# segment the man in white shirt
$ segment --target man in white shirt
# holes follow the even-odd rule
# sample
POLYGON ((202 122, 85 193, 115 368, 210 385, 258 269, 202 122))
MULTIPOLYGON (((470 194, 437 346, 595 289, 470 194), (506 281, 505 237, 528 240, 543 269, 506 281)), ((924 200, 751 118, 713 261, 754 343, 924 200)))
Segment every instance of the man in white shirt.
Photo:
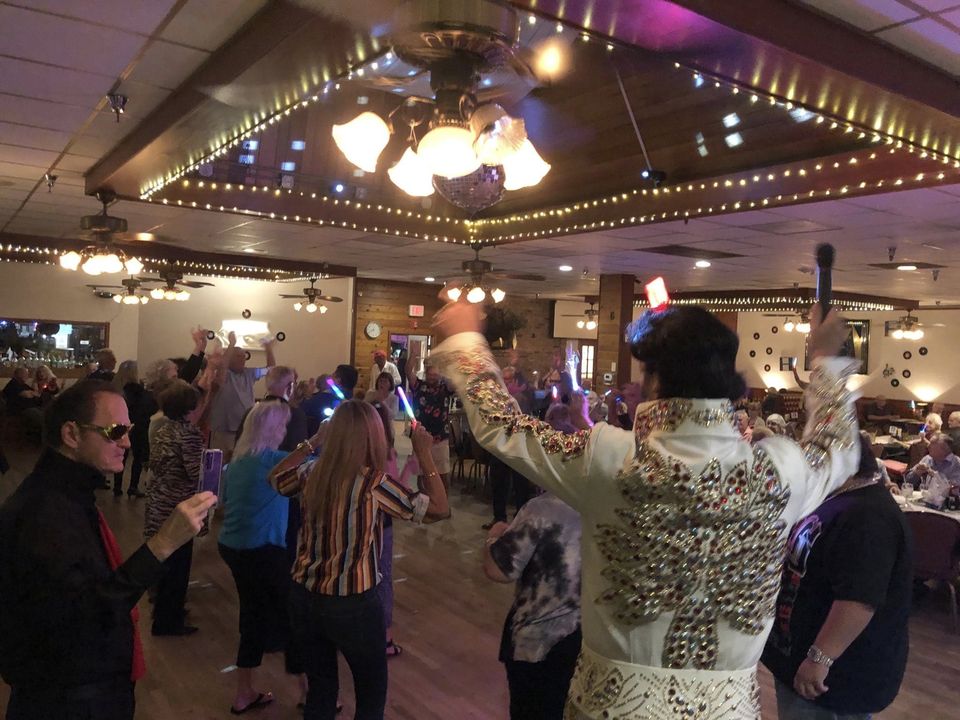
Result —
MULTIPOLYGON (((773 621, 787 530, 855 472, 859 457, 856 414, 846 380, 858 367, 847 358, 836 357, 847 335, 842 319, 832 314, 808 336, 815 366, 806 395, 809 421, 802 443, 774 436, 751 447, 734 427, 731 401, 742 397, 747 387, 735 369, 739 338, 710 313, 692 306, 646 313, 631 330, 631 351, 640 364, 646 402, 638 405, 632 432, 604 423, 570 435, 520 413, 507 392, 481 332, 480 308, 466 303, 447 305, 434 320, 435 335, 442 341, 431 356, 459 393, 472 432, 483 447, 579 512, 582 519, 582 649, 568 699, 568 719, 691 717, 700 720, 760 720, 756 667, 773 621)), ((819 320, 819 306, 810 315, 819 320)))
POLYGON ((275 365, 274 346, 276 341, 272 339, 263 345, 266 355, 266 368, 246 368, 246 350, 234 346, 236 336, 231 331, 230 336, 231 345, 225 352, 224 369, 218 378, 219 388, 212 400, 209 421, 211 432, 210 446, 224 451, 226 457, 232 452, 237 434, 245 416, 254 403, 254 387, 256 382, 265 375, 269 369, 275 365))
POLYGON ((373 352, 374 364, 371 368, 370 375, 369 390, 375 390, 377 377, 384 372, 390 373, 394 383, 394 387, 399 387, 402 383, 402 379, 399 370, 396 365, 388 360, 386 352, 381 349, 378 349, 373 352))

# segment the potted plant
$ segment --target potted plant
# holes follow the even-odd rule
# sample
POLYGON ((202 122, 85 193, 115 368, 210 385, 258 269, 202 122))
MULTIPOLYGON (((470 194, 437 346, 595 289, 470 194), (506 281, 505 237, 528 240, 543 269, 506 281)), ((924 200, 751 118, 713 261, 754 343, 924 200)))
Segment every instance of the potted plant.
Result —
POLYGON ((515 346, 516 332, 526 326, 526 319, 509 309, 501 307, 493 307, 488 310, 486 321, 485 336, 491 347, 500 347, 515 346))

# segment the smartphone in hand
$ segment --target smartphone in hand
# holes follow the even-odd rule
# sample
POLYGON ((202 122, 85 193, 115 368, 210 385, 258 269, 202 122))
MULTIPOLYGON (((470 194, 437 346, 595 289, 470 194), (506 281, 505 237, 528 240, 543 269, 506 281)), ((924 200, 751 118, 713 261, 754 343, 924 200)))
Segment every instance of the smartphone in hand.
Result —
POLYGON ((223 462, 223 454, 222 450, 216 449, 205 449, 202 454, 200 475, 197 493, 208 491, 220 497, 220 485, 223 462))

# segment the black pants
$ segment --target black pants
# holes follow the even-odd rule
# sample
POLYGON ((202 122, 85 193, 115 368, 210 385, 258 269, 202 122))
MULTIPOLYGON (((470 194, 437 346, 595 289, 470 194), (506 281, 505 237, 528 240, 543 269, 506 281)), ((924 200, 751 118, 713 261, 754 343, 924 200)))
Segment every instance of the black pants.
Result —
POLYGON ((296 560, 298 544, 299 532, 302 523, 301 516, 301 499, 300 495, 295 495, 289 499, 288 522, 285 537, 287 556, 287 571, 293 566, 296 560))
POLYGON ((581 645, 581 633, 579 629, 558 642, 542 661, 536 663, 510 660, 505 662, 510 695, 510 720, 561 720, 570 684, 581 645))
POLYGON ((518 510, 529 500, 531 493, 530 483, 524 476, 514 470, 498 459, 491 456, 490 465, 490 472, 493 500, 493 512, 495 521, 507 522, 507 505, 510 486, 513 485, 516 509, 518 510))
POLYGON ((134 716, 134 683, 125 676, 113 680, 80 687, 66 688, 57 687, 55 678, 50 678, 50 683, 41 687, 28 689, 17 687, 12 687, 6 713, 6 720, 132 720, 134 716))
POLYGON ((164 573, 157 585, 154 603, 153 632, 167 632, 174 631, 184 625, 186 595, 192 561, 193 541, 191 540, 173 553, 164 562, 164 573))
MULTIPOLYGON (((128 494, 133 494, 139 490, 139 483, 145 459, 149 451, 137 445, 133 445, 130 449, 125 452, 124 459, 124 465, 126 465, 127 458, 132 455, 130 479, 128 494)), ((113 489, 114 495, 118 496, 122 494, 123 476, 123 471, 114 474, 114 480, 113 489)))
POLYGON ((305 662, 309 685, 304 717, 308 720, 334 720, 339 687, 338 678, 337 650, 343 655, 351 669, 356 696, 355 720, 382 720, 386 704, 387 676, 385 629, 382 607, 375 589, 351 596, 328 596, 310 592, 295 582, 290 597, 292 631, 299 636, 305 650, 305 662))
POLYGON ((252 549, 234 549, 219 544, 219 553, 229 567, 235 581, 239 598, 239 622, 240 640, 236 663, 239 668, 252 668, 260 666, 264 652, 283 647, 286 652, 286 671, 295 674, 303 672, 302 661, 294 646, 289 645, 290 636, 288 616, 288 600, 292 582, 285 548, 269 545, 252 549))

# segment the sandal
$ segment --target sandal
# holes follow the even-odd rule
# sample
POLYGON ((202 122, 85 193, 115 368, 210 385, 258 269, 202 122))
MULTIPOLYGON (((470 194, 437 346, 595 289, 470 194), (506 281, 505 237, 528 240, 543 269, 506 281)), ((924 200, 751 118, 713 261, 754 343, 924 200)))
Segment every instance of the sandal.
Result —
POLYGON ((396 657, 402 654, 403 648, 392 640, 389 640, 386 645, 386 653, 387 657, 396 657))
POLYGON ((246 713, 247 711, 267 706, 273 702, 274 700, 273 694, 268 692, 266 693, 258 693, 257 698, 255 699, 244 707, 239 709, 231 706, 230 711, 232 715, 240 715, 246 713))

